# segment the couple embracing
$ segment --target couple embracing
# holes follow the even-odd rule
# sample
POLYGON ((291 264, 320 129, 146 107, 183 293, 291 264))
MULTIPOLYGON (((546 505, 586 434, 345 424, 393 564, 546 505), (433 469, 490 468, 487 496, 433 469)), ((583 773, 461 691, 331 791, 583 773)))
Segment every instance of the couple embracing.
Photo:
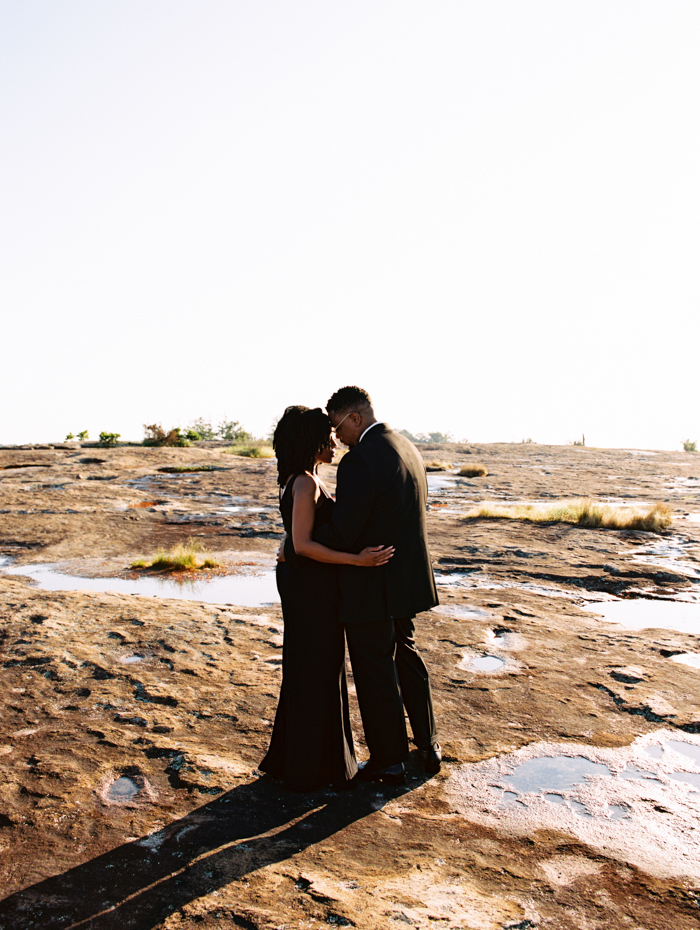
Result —
POLYGON ((280 488, 280 508, 287 537, 276 570, 284 620, 283 678, 270 746, 259 768, 281 780, 289 790, 306 791, 330 785, 344 789, 358 778, 402 785, 409 750, 404 707, 426 772, 438 772, 441 763, 428 673, 414 643, 414 617, 438 603, 426 535, 427 483, 423 463, 416 449, 407 439, 376 420, 369 393, 355 386, 340 388, 327 403, 327 416, 320 408, 288 407, 273 434, 280 488), (345 666, 345 639, 348 646, 361 716, 370 758, 357 769, 350 724, 345 666), (339 464, 335 502, 316 474, 319 464, 332 462, 337 439, 350 448, 339 464))

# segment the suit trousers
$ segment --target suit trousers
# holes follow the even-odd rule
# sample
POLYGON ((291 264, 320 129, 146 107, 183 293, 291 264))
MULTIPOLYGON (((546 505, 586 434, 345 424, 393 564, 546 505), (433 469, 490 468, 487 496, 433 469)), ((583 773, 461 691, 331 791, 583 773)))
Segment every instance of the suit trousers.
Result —
POLYGON ((408 753, 408 741, 403 707, 409 717, 415 744, 422 749, 428 748, 436 739, 436 730, 429 677, 426 667, 416 648, 414 617, 370 623, 346 624, 345 630, 366 742, 373 762, 379 768, 387 767, 404 761, 408 753))

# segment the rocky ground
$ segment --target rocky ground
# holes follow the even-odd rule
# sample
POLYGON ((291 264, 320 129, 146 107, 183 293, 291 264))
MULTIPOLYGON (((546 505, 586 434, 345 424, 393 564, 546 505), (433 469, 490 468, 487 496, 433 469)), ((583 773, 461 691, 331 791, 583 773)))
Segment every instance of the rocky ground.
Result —
MULTIPOLYGON (((0 928, 315 928, 336 926, 478 928, 694 928, 700 926, 700 858, 692 858, 700 818, 699 763, 685 765, 686 782, 652 781, 628 802, 624 819, 593 798, 580 827, 570 810, 558 821, 541 795, 525 813, 498 798, 492 769, 537 753, 587 757, 609 765, 653 749, 662 737, 692 754, 700 743, 700 669, 673 661, 674 654, 700 652, 700 630, 627 629, 590 612, 591 602, 625 598, 700 601, 700 460, 691 454, 517 445, 426 447, 424 457, 454 467, 476 462, 486 465, 488 477, 435 479, 428 524, 443 606, 418 618, 420 642, 431 673, 445 763, 440 774, 427 779, 412 755, 404 788, 364 786, 353 792, 289 795, 254 771, 269 738, 281 673, 282 617, 277 603, 255 606, 126 594, 110 590, 135 559, 193 537, 216 555, 231 580, 272 569, 279 538, 274 462, 234 457, 213 443, 186 449, 64 447, 0 450, 0 555, 8 558, 0 578, 2 720, 0 724, 0 928), (463 517, 474 501, 554 501, 572 496, 639 505, 669 502, 675 520, 666 535, 463 517), (107 578, 103 591, 45 591, 17 571, 36 563, 55 563, 66 575, 107 578), (487 654, 502 659, 498 670, 480 670, 471 661, 487 654)), ((352 708, 358 755, 365 755, 357 707, 352 708)))

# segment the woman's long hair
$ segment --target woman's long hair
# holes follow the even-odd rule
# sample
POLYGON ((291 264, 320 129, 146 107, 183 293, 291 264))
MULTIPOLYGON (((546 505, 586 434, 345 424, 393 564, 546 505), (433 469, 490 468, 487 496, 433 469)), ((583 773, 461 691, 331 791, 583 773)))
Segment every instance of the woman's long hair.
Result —
POLYGON ((286 408, 275 429, 273 437, 273 447, 277 457, 278 477, 278 485, 283 486, 291 475, 305 471, 313 472, 318 454, 329 445, 332 428, 330 420, 320 407, 312 409, 302 406, 291 406, 286 408))

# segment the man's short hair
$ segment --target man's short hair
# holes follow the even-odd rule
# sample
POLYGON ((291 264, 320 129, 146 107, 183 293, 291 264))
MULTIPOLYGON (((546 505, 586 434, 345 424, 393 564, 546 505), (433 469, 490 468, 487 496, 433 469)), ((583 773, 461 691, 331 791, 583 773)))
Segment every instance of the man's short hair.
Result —
POLYGON ((335 392, 328 401, 326 406, 327 412, 339 414, 348 411, 360 411, 372 406, 372 400, 368 392, 361 388, 356 386, 345 386, 335 392))

